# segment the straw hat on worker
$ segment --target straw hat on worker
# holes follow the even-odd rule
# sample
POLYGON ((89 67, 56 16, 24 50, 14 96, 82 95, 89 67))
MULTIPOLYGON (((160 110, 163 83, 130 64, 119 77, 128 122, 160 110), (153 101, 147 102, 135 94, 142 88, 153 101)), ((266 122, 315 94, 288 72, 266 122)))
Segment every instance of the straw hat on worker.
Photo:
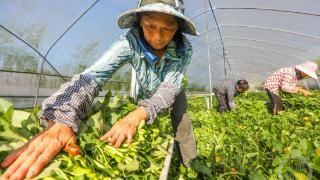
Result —
POLYGON ((316 73, 317 69, 318 69, 318 65, 314 62, 310 61, 305 61, 307 62, 304 62, 295 66, 295 68, 299 70, 312 78, 317 79, 318 79, 318 77, 316 73))
POLYGON ((128 28, 133 27, 137 25, 139 20, 139 14, 146 12, 156 12, 168 14, 175 16, 177 18, 179 25, 180 31, 191 35, 199 35, 199 34, 196 30, 195 26, 190 19, 185 16, 184 13, 184 9, 183 0, 140 0, 137 8, 130 10, 127 11, 119 15, 118 20, 118 26, 121 28, 128 28))

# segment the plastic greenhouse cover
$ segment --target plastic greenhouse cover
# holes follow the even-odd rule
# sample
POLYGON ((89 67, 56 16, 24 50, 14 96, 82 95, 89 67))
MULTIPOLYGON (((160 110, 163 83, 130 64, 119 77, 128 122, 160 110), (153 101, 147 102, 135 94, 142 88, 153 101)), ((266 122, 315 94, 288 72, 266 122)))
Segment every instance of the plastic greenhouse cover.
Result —
MULTIPOLYGON (((201 36, 187 36, 192 43, 194 52, 191 63, 187 70, 187 76, 191 82, 209 88, 209 72, 213 84, 226 78, 232 78, 236 79, 243 78, 247 79, 252 86, 262 83, 270 73, 282 67, 292 66, 306 60, 314 60, 320 57, 320 1, 314 0, 270 0, 266 1, 258 0, 211 0, 209 5, 209 0, 184 0, 187 15, 195 24, 201 36), (211 69, 208 69, 209 61, 211 69)), ((1 14, 0 19, 0 95, 10 95, 15 96, 34 95, 39 85, 37 73, 42 73, 49 75, 56 75, 71 76, 80 72, 99 58, 110 45, 115 40, 125 31, 117 26, 117 17, 123 11, 134 8, 137 4, 137 0, 123 1, 102 0, 98 1, 88 0, 84 1, 72 0, 65 1, 61 0, 52 1, 48 0, 1 0, 0 5, 1 14), (23 43, 13 34, 30 44, 38 53, 23 43), (43 63, 43 56, 48 60, 43 63)), ((40 82, 41 90, 39 95, 49 95, 56 89, 54 85, 41 86, 46 83, 53 81, 59 84, 64 82, 60 77, 48 76, 40 82)))

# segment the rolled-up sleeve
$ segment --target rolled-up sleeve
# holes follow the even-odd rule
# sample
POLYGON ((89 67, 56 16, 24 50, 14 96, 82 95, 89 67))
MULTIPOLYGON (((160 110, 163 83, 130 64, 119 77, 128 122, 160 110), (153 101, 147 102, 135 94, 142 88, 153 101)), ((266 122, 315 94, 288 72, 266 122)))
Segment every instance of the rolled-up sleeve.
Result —
POLYGON ((80 74, 73 77, 71 81, 62 85, 60 89, 50 97, 45 100, 42 105, 42 111, 38 115, 44 125, 47 126, 47 121, 51 120, 54 122, 59 122, 72 128, 74 132, 78 133, 81 122, 85 117, 99 91, 103 89, 104 84, 120 66, 129 61, 132 56, 132 51, 129 42, 125 36, 122 36, 104 54, 101 58, 96 61, 93 65, 80 74))
POLYGON ((55 122, 61 123, 68 126, 72 128, 74 132, 78 133, 81 120, 84 119, 85 115, 90 108, 94 99, 98 94, 98 88, 96 83, 89 77, 80 74, 73 77, 71 81, 62 85, 58 91, 48 98, 42 103, 42 111, 40 111, 38 115, 42 123, 47 127, 47 121, 51 120, 55 122))
POLYGON ((192 49, 191 44, 187 43, 187 47, 186 54, 180 61, 178 61, 171 65, 170 70, 166 75, 163 82, 161 83, 159 87, 153 95, 148 99, 146 99, 140 102, 139 105, 144 107, 147 113, 147 124, 153 124, 157 116, 157 114, 163 110, 172 106, 175 100, 175 98, 182 90, 182 79, 186 71, 187 67, 187 66, 190 62, 192 54, 192 49))

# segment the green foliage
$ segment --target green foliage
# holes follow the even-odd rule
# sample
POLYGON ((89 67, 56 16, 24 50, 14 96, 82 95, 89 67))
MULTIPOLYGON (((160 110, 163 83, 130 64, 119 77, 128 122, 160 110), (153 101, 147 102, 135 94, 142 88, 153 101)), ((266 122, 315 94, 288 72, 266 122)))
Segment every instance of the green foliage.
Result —
POLYGON ((186 90, 188 86, 189 82, 188 83, 188 79, 185 75, 182 80, 182 84, 185 91, 186 90))
MULTIPOLYGON (((216 109, 208 111, 205 106, 204 98, 194 98, 189 100, 189 114, 191 118, 199 152, 199 158, 192 162, 192 168, 197 174, 196 179, 202 178, 207 179, 278 179, 280 173, 285 178, 304 177, 308 175, 309 171, 308 166, 312 169, 312 175, 314 179, 320 179, 320 100, 320 91, 312 91, 313 95, 309 97, 305 97, 299 94, 285 94, 282 98, 285 109, 276 116, 271 115, 268 111, 267 105, 269 100, 266 93, 247 93, 236 97, 237 111, 219 114, 216 109)), ((183 172, 176 169, 179 165, 179 161, 173 161, 172 175, 177 175, 176 179, 183 177, 185 179, 193 179, 188 176, 187 171, 183 172)))
MULTIPOLYGON (((164 164, 164 159, 167 154, 167 150, 169 143, 172 138, 171 134, 172 130, 167 115, 159 116, 158 120, 154 125, 146 126, 141 123, 134 137, 133 143, 129 146, 126 141, 120 148, 116 148, 105 142, 100 141, 99 137, 108 131, 114 123, 136 108, 136 105, 127 97, 115 96, 111 102, 111 93, 109 92, 104 99, 100 100, 94 104, 87 116, 85 121, 81 125, 81 130, 77 137, 81 150, 81 155, 77 156, 70 155, 63 151, 58 154, 36 179, 132 179, 158 179, 164 164)), ((12 106, 13 105, 1 100, 0 105, 0 111, 3 116, 0 116, 0 159, 2 161, 6 155, 26 142, 43 129, 38 124, 39 121, 35 115, 35 112, 14 111, 12 116, 12 106), (5 116, 4 120, 1 119, 5 116)))

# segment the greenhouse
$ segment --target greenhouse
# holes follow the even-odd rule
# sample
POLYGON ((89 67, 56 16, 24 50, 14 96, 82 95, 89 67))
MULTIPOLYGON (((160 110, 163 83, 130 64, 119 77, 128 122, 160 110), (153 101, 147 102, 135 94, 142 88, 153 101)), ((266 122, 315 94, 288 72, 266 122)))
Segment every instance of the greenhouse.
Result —
POLYGON ((72 0, 65 1, 59 0, 1 0, 0 5, 0 117, 0 179, 147 179, 170 179, 174 180, 189 179, 248 179, 253 180, 282 179, 320 179, 320 64, 320 0, 267 0, 133 0, 129 1, 91 0, 84 1, 72 0))

